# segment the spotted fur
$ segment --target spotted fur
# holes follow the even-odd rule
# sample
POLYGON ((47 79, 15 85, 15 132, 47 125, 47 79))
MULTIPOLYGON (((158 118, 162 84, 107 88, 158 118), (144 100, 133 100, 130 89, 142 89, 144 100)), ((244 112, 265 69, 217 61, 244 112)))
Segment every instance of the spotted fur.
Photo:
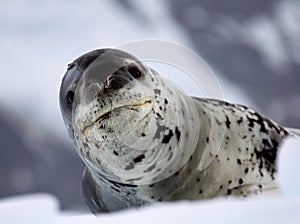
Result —
POLYGON ((67 127, 80 156, 87 166, 82 182, 83 196, 89 208, 94 212, 106 212, 152 204, 161 201, 169 201, 185 199, 194 200, 233 195, 246 196, 275 187, 276 169, 275 163, 279 145, 288 134, 287 130, 253 110, 244 106, 211 99, 200 99, 187 96, 176 86, 125 52, 109 49, 90 52, 75 60, 69 67, 63 81, 60 93, 61 110, 67 127), (72 90, 74 98, 70 99, 72 90))

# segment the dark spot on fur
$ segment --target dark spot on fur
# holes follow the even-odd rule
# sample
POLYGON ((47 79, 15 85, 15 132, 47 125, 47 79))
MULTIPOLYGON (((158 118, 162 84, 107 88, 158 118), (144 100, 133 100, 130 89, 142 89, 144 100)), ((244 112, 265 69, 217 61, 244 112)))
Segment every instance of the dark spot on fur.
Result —
POLYGON ((232 190, 230 189, 227 190, 227 195, 230 195, 232 192, 232 190))
POLYGON ((242 164, 240 159, 237 159, 237 162, 240 166, 242 164))
POLYGON ((242 178, 239 179, 239 184, 243 184, 243 182, 244 182, 242 178))
POLYGON ((82 142, 82 145, 86 148, 90 148, 88 144, 86 142, 82 142))
POLYGON ((134 163, 138 163, 142 161, 145 157, 145 156, 146 155, 142 154, 133 159, 134 163))
POLYGON ((160 95, 161 94, 161 90, 159 89, 154 89, 154 93, 160 95))
POLYGON ((125 167, 125 170, 129 170, 134 169, 134 165, 135 164, 131 163, 125 167))
POLYGON ((117 156, 119 156, 119 153, 114 150, 113 153, 117 156))
POLYGON ((141 177, 137 177, 139 178, 134 178, 126 180, 127 182, 131 182, 141 180, 143 178, 141 177))
POLYGON ((254 127, 254 123, 258 121, 254 119, 249 117, 248 115, 247 118, 249 122, 249 127, 253 128, 254 127))
POLYGON ((263 139, 262 142, 262 143, 264 146, 270 148, 268 147, 272 147, 271 146, 268 140, 267 139, 263 139))
POLYGON ((203 192, 203 190, 199 190, 199 194, 202 194, 203 192))
POLYGON ((137 187, 137 185, 129 184, 120 183, 112 180, 107 179, 107 181, 114 185, 114 186, 119 187, 128 187, 133 188, 137 187))
POLYGON ((216 117, 215 119, 216 123, 220 126, 222 125, 222 121, 221 123, 216 117))
POLYGON ((207 137, 206 140, 207 144, 209 141, 209 137, 207 137))
POLYGON ((248 168, 245 168, 244 172, 246 173, 244 174, 247 174, 249 170, 248 168))
POLYGON ((159 139, 160 137, 160 133, 163 132, 168 129, 166 126, 162 126, 158 123, 157 122, 158 127, 154 136, 154 139, 159 139))
POLYGON ((230 129, 230 125, 231 123, 228 116, 226 114, 226 123, 225 123, 227 128, 230 129))
POLYGON ((116 192, 120 193, 120 190, 117 189, 112 186, 110 186, 112 190, 113 189, 114 191, 118 191, 116 192))
POLYGON ((162 141, 163 144, 165 144, 169 143, 171 139, 173 136, 173 131, 171 130, 169 130, 169 134, 164 136, 163 140, 162 141))
POLYGON ((90 153, 88 149, 86 152, 87 159, 88 158, 90 160, 91 160, 90 157, 90 153))
POLYGON ((239 124, 239 125, 243 122, 243 118, 241 116, 239 120, 237 120, 237 124, 239 124))
POLYGON ((173 152, 171 152, 167 160, 170 161, 173 155, 173 152))
POLYGON ((156 113, 157 116, 159 120, 163 120, 163 117, 158 113, 156 113))
POLYGON ((179 142, 181 134, 181 133, 176 125, 175 131, 176 137, 178 141, 179 142))
POLYGON ((151 172, 156 166, 156 164, 154 164, 150 166, 149 165, 148 169, 145 170, 144 173, 151 172))
POLYGON ((189 137, 189 133, 187 131, 185 134, 186 139, 187 138, 189 137))

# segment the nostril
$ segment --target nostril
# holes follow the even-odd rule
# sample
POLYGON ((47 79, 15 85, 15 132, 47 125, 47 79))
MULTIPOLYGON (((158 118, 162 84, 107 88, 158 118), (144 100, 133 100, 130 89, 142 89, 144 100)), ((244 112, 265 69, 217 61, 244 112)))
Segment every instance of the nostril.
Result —
POLYGON ((114 76, 116 75, 110 75, 106 78, 108 79, 106 80, 108 83, 112 81, 115 77, 114 76))
POLYGON ((136 67, 130 67, 128 70, 130 74, 133 78, 137 79, 141 78, 142 75, 140 70, 136 67))
POLYGON ((127 77, 123 75, 117 74, 113 74, 109 76, 108 76, 106 80, 106 88, 111 88, 115 90, 122 88, 123 86, 130 82, 130 79, 127 77))

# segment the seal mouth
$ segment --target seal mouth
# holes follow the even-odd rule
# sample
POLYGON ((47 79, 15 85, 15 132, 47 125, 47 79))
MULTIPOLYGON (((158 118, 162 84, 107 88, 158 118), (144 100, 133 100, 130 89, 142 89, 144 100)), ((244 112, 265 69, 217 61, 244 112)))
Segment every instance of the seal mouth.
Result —
POLYGON ((102 114, 99 117, 95 119, 94 123, 100 122, 100 121, 104 120, 109 119, 110 115, 114 112, 118 112, 123 109, 125 108, 130 110, 137 111, 138 111, 136 107, 139 107, 148 105, 152 105, 152 100, 148 99, 141 102, 134 103, 134 104, 118 106, 113 108, 113 109, 102 114))
POLYGON ((110 118, 112 113, 117 113, 123 109, 125 108, 126 109, 132 110, 137 112, 139 111, 138 108, 144 106, 153 105, 153 100, 151 99, 145 99, 147 100, 140 101, 132 104, 116 106, 114 107, 110 110, 106 111, 98 116, 97 117, 91 124, 87 125, 82 129, 82 133, 84 133, 91 127, 97 123, 99 123, 110 118))

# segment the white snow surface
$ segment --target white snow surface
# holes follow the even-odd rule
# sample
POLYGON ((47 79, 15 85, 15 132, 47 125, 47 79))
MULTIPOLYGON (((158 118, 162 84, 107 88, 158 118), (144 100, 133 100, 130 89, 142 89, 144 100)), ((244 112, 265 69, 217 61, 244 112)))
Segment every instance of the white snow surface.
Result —
MULTIPOLYGON (((300 167, 299 159, 300 157, 300 138, 298 137, 293 137, 295 138, 289 137, 284 143, 282 148, 279 152, 278 165, 278 182, 281 190, 284 194, 291 195, 297 194, 300 195, 300 173, 299 175, 300 167)), ((299 213, 300 211, 300 206, 299 208, 299 213)))
POLYGON ((268 223, 277 224, 287 223, 292 224, 296 224, 300 223, 300 174, 299 176, 300 165, 299 161, 300 155, 300 138, 294 138, 290 137, 283 143, 279 157, 279 184, 281 193, 269 194, 242 199, 235 198, 227 199, 222 198, 193 202, 184 201, 169 203, 160 203, 152 206, 139 209, 134 209, 108 214, 103 214, 96 216, 89 214, 64 213, 60 212, 57 199, 50 195, 40 194, 22 196, 5 199, 0 200, 0 223, 11 224, 72 224, 87 223, 91 224, 95 223, 108 224, 141 223, 145 224, 162 223, 183 223, 196 224, 203 223, 207 224, 212 223, 235 224, 233 223, 254 224, 263 224, 268 223))

